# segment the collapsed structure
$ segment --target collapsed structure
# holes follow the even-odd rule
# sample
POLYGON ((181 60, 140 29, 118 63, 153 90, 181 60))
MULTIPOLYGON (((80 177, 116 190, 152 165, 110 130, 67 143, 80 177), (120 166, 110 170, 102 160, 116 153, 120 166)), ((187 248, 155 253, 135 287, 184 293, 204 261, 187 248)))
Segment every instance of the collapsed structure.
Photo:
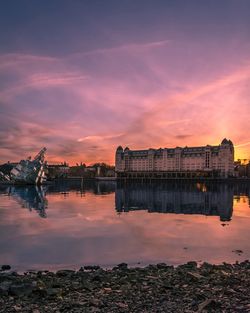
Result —
POLYGON ((222 141, 220 145, 214 146, 209 145, 197 147, 187 147, 166 148, 142 150, 130 150, 127 146, 124 150, 120 145, 116 151, 115 166, 117 177, 121 178, 125 177, 132 178, 190 178, 200 176, 211 177, 222 177, 224 178, 232 176, 234 171, 234 147, 232 141, 225 138, 222 141))
POLYGON ((0 172, 0 182, 4 182, 18 184, 34 184, 39 185, 46 181, 46 169, 47 165, 45 161, 45 156, 46 148, 43 148, 35 157, 32 161, 31 157, 30 157, 25 160, 21 160, 18 164, 11 169, 9 173, 4 173, 0 172))

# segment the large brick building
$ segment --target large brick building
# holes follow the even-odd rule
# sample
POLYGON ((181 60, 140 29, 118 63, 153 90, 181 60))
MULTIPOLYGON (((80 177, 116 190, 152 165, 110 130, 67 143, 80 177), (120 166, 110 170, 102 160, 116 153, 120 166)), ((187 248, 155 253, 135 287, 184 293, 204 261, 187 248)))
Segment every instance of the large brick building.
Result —
POLYGON ((142 150, 130 150, 127 146, 124 150, 120 145, 116 150, 115 167, 118 178, 120 177, 132 175, 134 178, 136 173, 155 174, 160 173, 173 174, 173 177, 179 177, 179 173, 185 174, 198 173, 208 175, 216 172, 216 176, 225 177, 232 176, 234 171, 234 147, 231 140, 223 139, 220 145, 214 146, 187 147, 166 148, 142 150))

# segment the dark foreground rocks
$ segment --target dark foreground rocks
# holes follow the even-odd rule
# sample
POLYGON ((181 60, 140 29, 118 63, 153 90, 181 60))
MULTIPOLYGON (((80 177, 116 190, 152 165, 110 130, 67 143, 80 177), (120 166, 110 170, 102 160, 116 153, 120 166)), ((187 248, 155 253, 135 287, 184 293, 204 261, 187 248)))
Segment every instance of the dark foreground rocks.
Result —
POLYGON ((0 272, 0 312, 27 312, 32 313, 69 312, 168 312, 250 312, 250 263, 246 261, 241 263, 217 265, 203 264, 198 268, 196 262, 190 262, 175 268, 164 264, 150 265, 144 268, 128 268, 124 262, 111 270, 104 270, 97 266, 88 266, 77 271, 67 270, 61 270, 56 273, 46 271, 40 272, 29 272, 22 275, 12 272, 0 272))

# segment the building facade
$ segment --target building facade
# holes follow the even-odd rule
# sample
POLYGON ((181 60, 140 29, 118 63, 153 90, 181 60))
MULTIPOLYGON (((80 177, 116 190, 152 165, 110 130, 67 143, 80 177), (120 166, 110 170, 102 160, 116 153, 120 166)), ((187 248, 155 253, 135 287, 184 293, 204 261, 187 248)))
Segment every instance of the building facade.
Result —
MULTIPOLYGON (((220 177, 226 177, 233 176, 234 170, 234 147, 231 140, 223 139, 220 145, 214 146, 187 147, 166 148, 142 150, 130 150, 127 146, 124 150, 120 145, 116 151, 115 166, 117 177, 129 176, 129 173, 133 174, 138 173, 187 173, 200 173, 200 175, 208 175, 212 173, 220 177)), ((180 176, 171 176, 175 178, 180 176)))

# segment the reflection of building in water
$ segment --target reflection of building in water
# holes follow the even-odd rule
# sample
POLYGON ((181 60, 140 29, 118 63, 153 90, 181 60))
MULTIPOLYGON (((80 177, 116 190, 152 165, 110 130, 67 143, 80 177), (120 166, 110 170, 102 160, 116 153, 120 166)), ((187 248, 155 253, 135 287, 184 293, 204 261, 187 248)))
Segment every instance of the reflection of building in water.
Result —
POLYGON ((96 183, 95 181, 91 182, 84 182, 83 185, 79 179, 75 181, 63 181, 58 184, 37 186, 31 185, 24 186, 22 185, 15 186, 11 185, 6 186, 0 184, 0 193, 6 194, 8 195, 19 203, 21 207, 28 208, 30 211, 35 210, 37 211, 40 217, 47 217, 46 212, 48 205, 48 201, 45 194, 56 194, 62 195, 63 198, 68 198, 72 192, 76 195, 81 195, 79 196, 84 197, 86 193, 91 193, 97 195, 102 195, 114 193, 116 184, 113 182, 100 182, 96 183))
POLYGON ((58 193, 62 194, 66 197, 68 196, 70 192, 74 192, 74 191, 78 194, 84 196, 87 191, 96 195, 101 195, 114 193, 116 187, 116 183, 115 182, 105 181, 98 182, 94 181, 82 180, 77 179, 75 180, 68 180, 62 181, 58 184, 54 184, 49 186, 48 187, 47 193, 58 193))
POLYGON ((119 212, 125 212, 137 210, 148 210, 148 212, 168 213, 185 214, 200 214, 210 216, 219 216, 221 221, 228 221, 231 219, 233 208, 233 188, 227 185, 219 184, 210 189, 209 186, 201 185, 185 185, 185 184, 176 186, 174 185, 138 185, 135 184, 131 185, 127 185, 123 187, 119 186, 116 191, 115 197, 116 209, 119 212))
POLYGON ((45 191, 45 187, 43 186, 25 186, 27 187, 19 186, 10 186, 12 187, 8 187, 8 194, 19 203, 22 207, 27 208, 31 211, 35 209, 38 213, 40 217, 46 217, 46 210, 48 206, 48 202, 46 198, 45 191))

